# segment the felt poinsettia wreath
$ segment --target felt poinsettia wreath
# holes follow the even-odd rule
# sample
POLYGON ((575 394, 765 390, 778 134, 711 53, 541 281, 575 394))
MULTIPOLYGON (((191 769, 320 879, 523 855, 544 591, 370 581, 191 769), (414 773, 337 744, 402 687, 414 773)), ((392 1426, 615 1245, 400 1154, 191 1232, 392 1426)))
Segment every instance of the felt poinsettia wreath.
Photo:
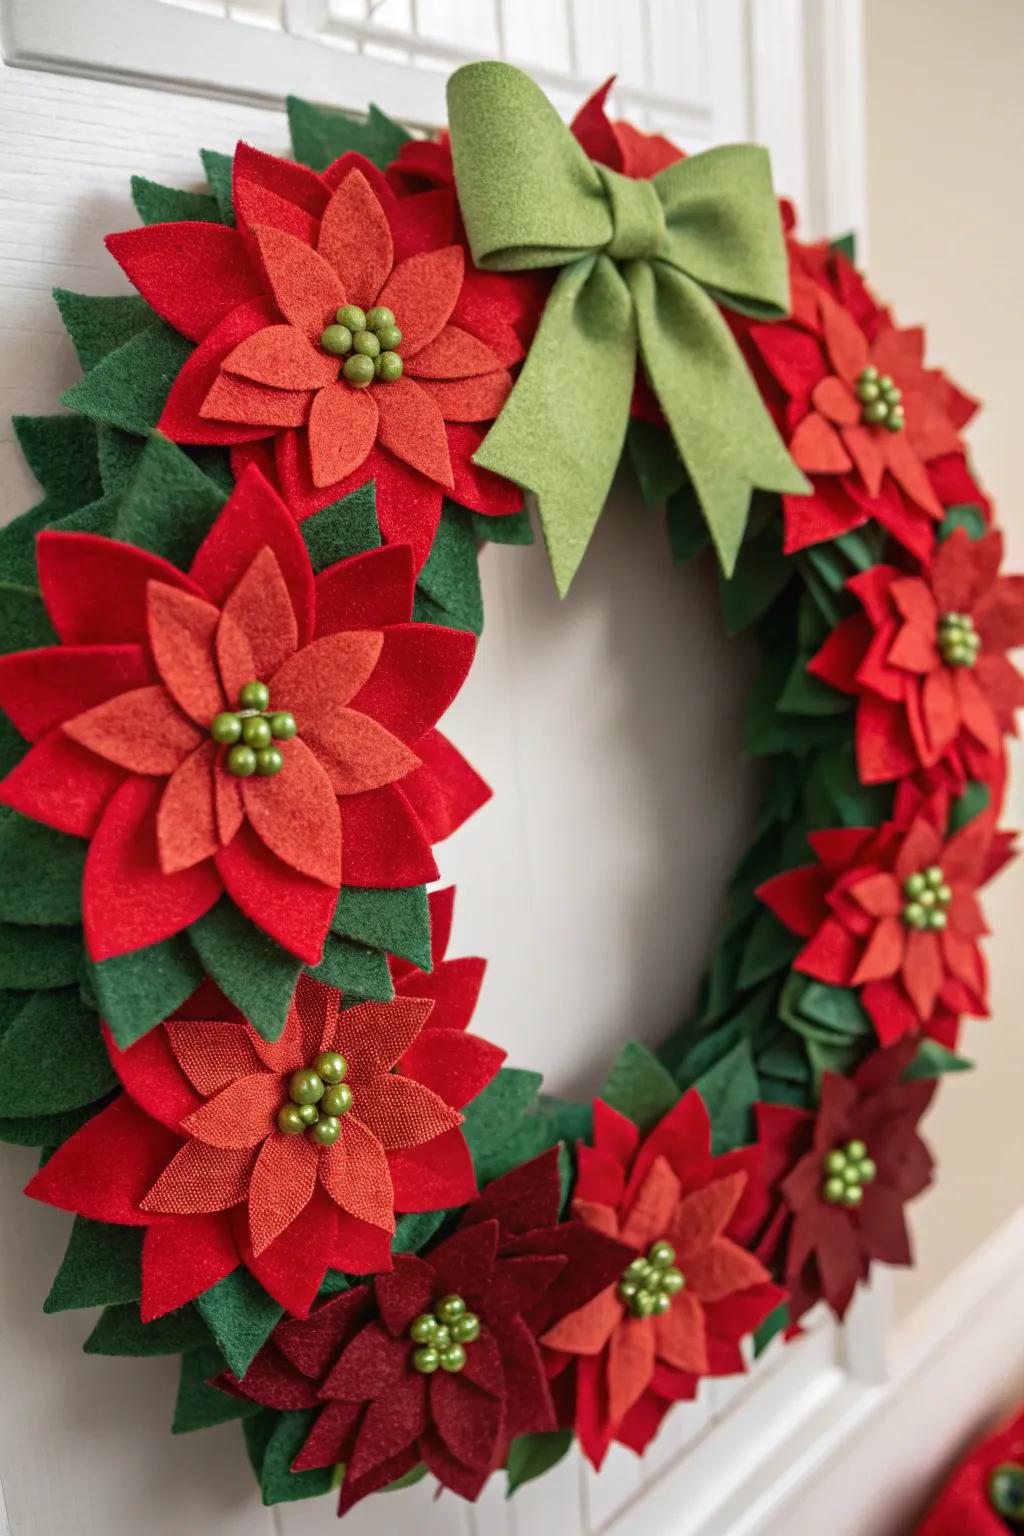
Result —
POLYGON ((801 243, 760 150, 738 146, 691 156, 606 115, 606 84, 566 127, 530 80, 507 65, 474 64, 452 76, 448 131, 417 140, 374 109, 364 122, 293 100, 291 160, 250 148, 202 153, 207 191, 132 183, 143 227, 108 237, 135 296, 55 296, 84 371, 59 415, 15 420, 44 499, 0 533, 0 1137, 44 1151, 27 1193, 76 1217, 46 1310, 101 1305, 88 1351, 181 1355, 175 1431, 239 1419, 266 1502, 340 1489, 340 1509, 423 1476, 470 1500, 503 1468, 510 1491, 553 1466, 575 1440, 596 1468, 616 1441, 643 1453, 668 1413, 824 1303, 842 1318, 873 1263, 911 1263, 906 1209, 934 1172, 920 1123, 941 1075, 970 1065, 956 1052, 961 1017, 986 1013, 984 887, 1013 851, 1001 825, 1007 737, 1024 690, 1009 654, 1024 641, 1024 578, 1001 574, 1002 541, 960 436, 976 404, 926 361, 923 332, 898 325, 857 273, 849 246, 801 243), (763 660, 750 702, 745 748, 763 763, 764 803, 695 1012, 654 1052, 630 1043, 591 1106, 540 1094, 540 1078, 476 1033, 483 960, 448 956, 454 892, 439 887, 435 848, 488 798, 486 784, 437 725, 468 673, 483 618, 477 559, 483 543, 529 543, 532 492, 560 593, 567 593, 624 453, 647 501, 664 503, 674 560, 716 553, 726 631, 754 628, 763 660))

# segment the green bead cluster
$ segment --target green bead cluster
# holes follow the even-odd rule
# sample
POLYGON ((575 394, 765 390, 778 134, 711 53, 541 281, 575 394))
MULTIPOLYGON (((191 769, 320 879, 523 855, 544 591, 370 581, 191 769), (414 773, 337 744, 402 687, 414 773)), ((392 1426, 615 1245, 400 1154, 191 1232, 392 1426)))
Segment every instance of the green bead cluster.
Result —
POLYGON ((289 1101, 278 1111, 277 1126, 286 1135, 308 1134, 310 1139, 319 1146, 330 1147, 338 1140, 341 1131, 340 1118, 351 1110, 354 1100, 352 1089, 344 1080, 349 1066, 344 1056, 337 1052, 326 1051, 319 1054, 311 1067, 298 1069, 292 1073, 289 1083, 289 1101))
POLYGON ((861 422, 868 425, 880 425, 893 432, 901 430, 905 425, 901 392, 890 376, 880 374, 877 368, 872 365, 864 369, 858 378, 855 387, 855 392, 861 404, 861 422))
POLYGON ((273 742, 292 740, 298 729, 293 715, 286 711, 269 711, 269 691, 266 684, 255 680, 246 683, 240 691, 238 710, 218 713, 211 723, 210 730, 213 741, 229 748, 225 761, 228 772, 239 779, 255 775, 270 777, 279 773, 285 764, 282 755, 273 742))
POLYGON ((409 1326, 408 1337, 415 1346, 412 1356, 412 1365, 419 1374, 430 1375, 440 1369, 449 1373, 460 1373, 466 1364, 466 1347, 479 1339, 481 1328, 479 1317, 468 1310, 463 1297, 451 1293, 440 1300, 433 1311, 419 1314, 409 1326))
POLYGON ((638 1257, 628 1266, 619 1283, 618 1294, 633 1316, 640 1318, 662 1315, 669 1311, 673 1298, 685 1288, 685 1277, 675 1265, 675 1248, 664 1239, 651 1244, 646 1258, 638 1257))
POLYGON ((840 1204, 851 1208, 861 1205, 864 1187, 871 1184, 877 1176, 877 1167, 868 1154, 867 1146, 862 1140, 853 1139, 840 1148, 835 1149, 827 1154, 823 1164, 825 1176, 822 1187, 822 1197, 827 1204, 840 1204))
POLYGON ((396 350, 402 340, 402 333, 396 324, 393 312, 385 306, 376 306, 366 313, 356 305, 345 305, 337 311, 336 322, 326 327, 320 338, 321 347, 332 356, 345 357, 342 373, 347 382, 355 388, 364 388, 375 381, 390 382, 398 379, 403 371, 403 362, 396 350))
POLYGON ((974 667, 981 647, 981 638, 976 629, 972 617, 964 613, 950 612, 941 615, 938 626, 937 643, 941 657, 946 664, 953 667, 974 667))
POLYGON ((1005 1462, 996 1466, 988 1477, 988 1497, 991 1507, 1000 1517, 1017 1525, 1024 1524, 1024 1465, 1018 1462, 1005 1462))
POLYGON ((913 873, 904 880, 902 889, 905 900, 901 915, 905 925, 918 931, 931 930, 939 931, 947 926, 947 910, 952 900, 952 892, 939 865, 932 865, 925 869, 913 873))

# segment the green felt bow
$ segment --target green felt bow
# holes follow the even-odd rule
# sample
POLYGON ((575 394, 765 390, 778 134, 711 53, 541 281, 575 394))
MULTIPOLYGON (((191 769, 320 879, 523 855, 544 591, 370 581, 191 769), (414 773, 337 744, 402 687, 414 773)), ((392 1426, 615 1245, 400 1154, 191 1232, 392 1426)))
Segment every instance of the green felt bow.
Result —
POLYGON ((463 66, 448 81, 449 122, 459 200, 474 260, 485 271, 560 267, 521 376, 474 461, 535 491, 556 585, 564 596, 591 537, 622 452, 635 378, 637 349, 697 494, 724 569, 731 572, 741 543, 753 487, 805 495, 811 488, 784 448, 718 305, 767 321, 787 314, 788 284, 785 251, 766 150, 752 146, 720 147, 675 163, 647 181, 628 178, 590 160, 538 87, 522 72, 500 62, 463 66))

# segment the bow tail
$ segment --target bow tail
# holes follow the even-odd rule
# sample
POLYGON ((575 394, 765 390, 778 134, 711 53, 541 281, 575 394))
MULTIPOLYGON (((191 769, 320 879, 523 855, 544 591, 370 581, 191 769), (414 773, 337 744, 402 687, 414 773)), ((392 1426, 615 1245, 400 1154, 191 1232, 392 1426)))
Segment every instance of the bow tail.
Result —
POLYGON ((634 301, 642 361, 691 479, 725 574, 731 576, 746 527, 753 488, 799 495, 809 494, 812 488, 790 456, 762 400, 741 352, 718 308, 698 284, 681 271, 662 262, 633 261, 625 276, 634 301))
POLYGON ((552 290, 522 372, 499 417, 476 454, 473 461, 519 484, 536 495, 541 524, 559 596, 564 597, 581 561, 603 507, 624 446, 635 373, 636 331, 630 294, 616 266, 604 256, 588 256, 563 269, 552 290))

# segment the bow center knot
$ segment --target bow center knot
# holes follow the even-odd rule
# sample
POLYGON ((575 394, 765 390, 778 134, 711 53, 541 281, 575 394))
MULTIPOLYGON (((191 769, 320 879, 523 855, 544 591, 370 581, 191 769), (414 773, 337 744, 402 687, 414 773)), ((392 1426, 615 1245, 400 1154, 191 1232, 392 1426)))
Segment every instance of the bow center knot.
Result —
POLYGON ((664 209, 651 180, 627 177, 598 164, 594 164, 605 187, 613 223, 613 233, 604 253, 616 261, 652 258, 662 253, 667 239, 667 232, 664 209))

